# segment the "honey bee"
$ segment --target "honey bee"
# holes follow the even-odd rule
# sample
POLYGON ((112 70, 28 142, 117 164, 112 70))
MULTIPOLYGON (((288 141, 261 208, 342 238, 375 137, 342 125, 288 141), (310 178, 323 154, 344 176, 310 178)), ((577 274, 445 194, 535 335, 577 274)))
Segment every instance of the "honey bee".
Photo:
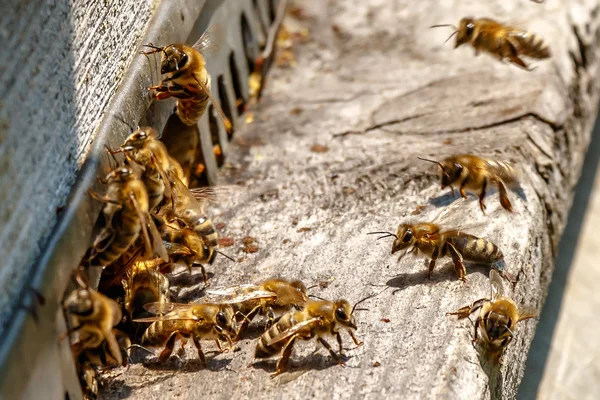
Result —
POLYGON ((165 145, 159 139, 159 134, 154 128, 148 127, 144 127, 136 130, 130 135, 129 135, 120 149, 110 153, 124 152, 126 156, 144 168, 143 179, 149 198, 149 210, 152 211, 161 203, 164 197, 171 197, 171 180, 174 178, 185 179, 183 170, 178 162, 170 156, 165 145))
POLYGON ((537 59, 545 59, 551 57, 550 49, 546 46, 542 39, 535 35, 519 28, 504 25, 491 19, 467 17, 460 20, 458 28, 452 25, 447 24, 439 25, 434 25, 431 27, 451 27, 456 30, 447 40, 456 34, 457 36, 455 45, 455 49, 465 43, 470 43, 475 50, 476 55, 483 51, 488 53, 501 60, 507 59, 511 62, 524 69, 531 70, 527 65, 520 57, 525 56, 537 59))
POLYGON ((448 157, 440 162, 438 161, 417 157, 421 160, 437 164, 441 169, 441 185, 442 189, 449 186, 454 196, 454 185, 458 185, 460 194, 463 198, 467 198, 466 190, 470 192, 478 194, 480 209, 485 212, 486 207, 483 201, 485 196, 488 185, 495 185, 498 189, 501 206, 512 213, 512 206, 507 193, 506 185, 518 185, 518 175, 516 170, 508 162, 485 159, 473 155, 465 154, 448 157))
POLYGON ((183 124, 190 126, 195 125, 206 111, 209 99, 222 120, 227 131, 231 131, 231 123, 225 115, 219 104, 213 98, 210 91, 211 83, 211 77, 206 68, 206 62, 201 52, 214 45, 215 41, 212 37, 215 32, 212 26, 206 31, 194 45, 190 46, 183 44, 172 44, 162 47, 155 46, 151 43, 144 45, 152 50, 141 53, 146 55, 161 52, 161 74, 165 76, 159 85, 148 88, 153 92, 153 96, 157 101, 173 97, 177 98, 177 106, 176 113, 183 124))
POLYGON ((123 365, 123 359, 117 338, 118 332, 113 328, 121 321, 122 315, 120 306, 114 301, 89 287, 87 283, 80 274, 76 274, 75 279, 80 287, 71 292, 64 302, 63 307, 72 320, 74 326, 65 333, 63 337, 69 336, 73 333, 78 332, 78 340, 72 346, 76 358, 86 349, 95 349, 106 343, 108 354, 116 361, 117 365, 123 365))
POLYGON ((347 300, 330 301, 324 300, 310 300, 305 303, 302 310, 292 310, 284 315, 268 330, 259 337, 255 353, 255 359, 265 359, 280 355, 276 365, 276 372, 270 377, 274 377, 286 371, 295 341, 299 339, 304 340, 309 340, 314 338, 329 351, 333 359, 342 365, 344 356, 340 329, 345 328, 357 346, 363 345, 359 342, 352 331, 357 329, 353 313, 357 305, 374 296, 370 296, 351 306, 347 300), (338 354, 324 338, 328 336, 335 336, 339 347, 338 354))
POLYGON ((416 254, 420 252, 430 259, 428 277, 430 278, 438 258, 448 256, 452 258, 458 278, 466 282, 466 269, 462 260, 486 264, 493 264, 503 259, 503 254, 497 246, 488 240, 455 229, 443 230, 439 225, 432 223, 404 223, 399 225, 396 235, 390 232, 372 232, 368 234, 384 234, 378 239, 389 237, 395 237, 392 248, 392 254, 402 250, 416 254))
POLYGON ((447 313, 447 315, 457 315, 460 320, 468 317, 473 313, 479 310, 479 315, 476 320, 474 326, 473 342, 476 342, 479 338, 482 343, 484 350, 502 365, 502 352, 512 340, 514 336, 518 322, 537 316, 537 312, 533 307, 525 306, 517 306, 513 300, 504 295, 502 280, 497 271, 491 269, 489 277, 491 288, 491 299, 485 298, 476 301, 472 304, 461 308, 454 312, 447 313), (478 336, 478 330, 481 335, 481 337, 478 336))
POLYGON ((164 259, 169 260, 155 225, 149 215, 149 204, 148 195, 144 185, 140 178, 140 172, 135 168, 122 166, 112 170, 107 176, 105 181, 108 186, 107 194, 103 196, 89 190, 89 194, 95 199, 105 203, 104 211, 106 225, 93 245, 93 253, 90 258, 89 262, 91 266, 104 267, 116 260, 130 248, 136 241, 141 231, 147 252, 151 255, 155 252, 164 259))
POLYGON ((302 282, 298 281, 289 281, 282 279, 270 279, 257 284, 240 285, 222 289, 207 290, 207 294, 218 296, 213 301, 225 304, 232 304, 234 310, 237 316, 242 318, 241 324, 238 328, 238 338, 245 330, 250 322, 258 313, 268 316, 268 320, 267 329, 271 327, 275 319, 275 313, 280 315, 294 307, 302 307, 308 300, 306 293, 306 288, 302 282))
POLYGON ((138 318, 143 312, 143 305, 150 303, 165 303, 169 302, 169 281, 157 268, 165 262, 161 259, 154 259, 156 260, 136 261, 127 272, 127 279, 122 281, 123 287, 125 291, 124 306, 132 319, 138 318))
POLYGON ((151 303, 145 305, 145 309, 154 314, 165 314, 159 316, 137 319, 133 322, 152 322, 144 333, 141 341, 143 345, 154 347, 165 347, 159 357, 160 362, 165 362, 173 351, 177 337, 187 340, 191 338, 197 348, 199 359, 206 366, 206 360, 201 347, 200 340, 215 340, 218 348, 222 353, 221 341, 226 341, 231 349, 232 339, 236 335, 233 309, 230 305, 214 304, 151 303))

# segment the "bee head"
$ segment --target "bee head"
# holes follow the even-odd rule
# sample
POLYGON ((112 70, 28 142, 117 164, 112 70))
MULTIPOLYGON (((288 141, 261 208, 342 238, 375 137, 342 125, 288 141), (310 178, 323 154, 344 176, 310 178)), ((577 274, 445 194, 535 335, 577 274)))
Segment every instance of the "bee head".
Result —
POLYGON ((460 20, 459 26, 456 32, 457 36, 456 40, 455 47, 456 48, 463 44, 470 42, 472 39, 475 28, 475 19, 471 17, 467 17, 460 20))
POLYGON ((126 181, 133 175, 133 171, 130 168, 126 167, 120 167, 113 170, 107 175, 106 179, 105 179, 107 183, 121 182, 125 182, 126 181))
POLYGON ((234 318, 234 313, 232 307, 228 305, 221 305, 220 308, 215 317, 215 321, 216 323, 215 327, 218 332, 223 334, 226 337, 236 337, 236 332, 235 328, 233 324, 234 318))
POLYGON ((441 178, 441 185, 442 189, 450 185, 459 179, 463 170, 463 165, 453 160, 453 158, 447 159, 441 162, 429 159, 418 157, 421 160, 436 164, 440 167, 442 171, 441 178))
POLYGON ((412 226, 408 224, 401 224, 397 231, 396 238, 393 243, 392 250, 392 255, 398 251, 406 249, 412 245, 413 245, 415 241, 415 237, 412 226))
POLYGON ((342 325, 353 329, 357 329, 357 328, 353 314, 353 308, 348 301, 344 300, 338 300, 334 306, 334 318, 336 322, 342 325))
POLYGON ((126 149, 137 148, 135 147, 140 147, 145 143, 148 138, 152 137, 156 137, 156 134, 154 133, 152 128, 148 127, 144 127, 136 130, 132 134, 128 136, 123 146, 122 145, 122 150, 126 151, 126 149))
POLYGON ((74 315, 79 316, 85 316, 91 314, 93 310, 93 303, 90 291, 86 289, 81 288, 77 289, 68 296, 64 303, 64 307, 67 312, 74 315))
POLYGON ((173 73, 183 68, 186 64, 188 60, 188 56, 184 50, 182 45, 177 44, 173 44, 165 47, 162 52, 161 65, 161 74, 173 73))

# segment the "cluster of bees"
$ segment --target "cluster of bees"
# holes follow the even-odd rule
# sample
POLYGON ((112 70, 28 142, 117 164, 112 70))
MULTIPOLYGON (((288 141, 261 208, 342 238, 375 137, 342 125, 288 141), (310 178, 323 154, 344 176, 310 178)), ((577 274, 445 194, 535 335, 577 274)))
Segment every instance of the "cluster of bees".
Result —
MULTIPOLYGON (((155 129, 144 127, 134 131, 118 149, 107 149, 114 165, 101 182, 107 187, 104 195, 89 191, 93 198, 103 203, 103 227, 74 277, 77 288, 67 295, 63 303, 70 329, 64 334, 70 338, 81 381, 87 396, 94 398, 98 390, 97 369, 105 367, 126 365, 131 347, 160 348, 159 363, 168 360, 180 338, 182 350, 188 339, 193 342, 202 363, 206 363, 201 341, 214 341, 220 352, 232 350, 256 315, 266 316, 266 329, 256 342, 255 358, 260 359, 279 357, 273 377, 286 371, 295 341, 314 339, 324 346, 338 363, 344 363, 341 330, 346 330, 357 346, 362 344, 353 333, 357 329, 354 312, 358 304, 372 297, 365 298, 354 304, 342 299, 334 301, 310 298, 303 282, 272 278, 259 283, 207 290, 211 302, 186 304, 171 302, 169 275, 177 265, 201 269, 204 282, 208 285, 205 266, 210 265, 218 253, 218 234, 205 209, 219 194, 219 188, 188 188, 189 178, 175 159, 171 157, 155 129), (102 270, 98 291, 88 284, 83 271, 96 268, 102 270), (334 335, 338 345, 337 351, 325 340, 334 335)), ((450 313, 461 319, 479 311, 474 327, 474 338, 501 363, 502 352, 514 336, 517 322, 535 316, 534 309, 517 305, 513 300, 503 295, 503 279, 513 280, 497 263, 503 259, 502 251, 489 240, 431 222, 401 224, 395 232, 370 232, 394 238, 391 252, 419 253, 429 259, 429 277, 439 258, 450 257, 460 280, 466 281, 465 261, 490 265, 491 295, 450 313)), ((184 124, 195 125, 205 112, 209 101, 220 111, 210 94, 210 80, 201 51, 208 45, 204 36, 193 46, 177 44, 160 47, 149 44, 148 54, 160 53, 162 81, 149 89, 157 101, 173 97, 177 100, 176 113, 184 124)), ((479 197, 479 206, 484 212, 486 191, 492 186, 497 187, 501 206, 510 213, 513 208, 506 189, 518 184, 518 175, 511 163, 467 155, 452 156, 441 161, 421 158, 440 167, 442 188, 457 188, 463 198, 471 191, 479 197)), ((492 20, 464 18, 456 30, 456 47, 468 42, 478 51, 485 51, 529 70, 521 57, 547 58, 551 53, 536 36, 524 31, 504 26, 492 20)), ((219 112, 228 128, 231 123, 219 112)))

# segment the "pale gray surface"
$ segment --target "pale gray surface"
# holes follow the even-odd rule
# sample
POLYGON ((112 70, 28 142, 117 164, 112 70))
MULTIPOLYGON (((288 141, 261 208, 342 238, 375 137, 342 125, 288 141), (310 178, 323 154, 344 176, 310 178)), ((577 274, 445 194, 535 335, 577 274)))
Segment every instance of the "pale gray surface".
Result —
MULTIPOLYGON (((366 304, 371 310, 357 315, 364 346, 349 353, 348 369, 332 365, 323 351, 311 356, 312 344, 297 346, 292 372, 272 381, 262 368, 251 368, 254 341, 242 340, 239 353, 219 355, 210 362, 211 371, 199 369, 189 345, 187 357, 191 359, 182 369, 176 360, 150 369, 138 363, 113 372, 106 398, 310 398, 489 398, 488 380, 469 341, 468 325, 443 314, 489 293, 486 268, 469 268, 467 286, 457 281, 448 261, 440 264, 429 282, 424 263, 407 257, 399 263, 389 255, 390 242, 377 242, 365 233, 376 230, 393 230, 420 205, 426 206, 419 218, 432 219, 450 200, 441 193, 431 166, 416 161, 416 155, 440 157, 463 151, 516 160, 524 175, 522 183, 525 200, 511 193, 516 214, 492 211, 498 207, 497 193, 488 197, 489 216, 482 216, 474 199, 457 206, 454 221, 486 222, 476 233, 494 240, 504 252, 508 271, 519 277, 513 296, 518 302, 540 306, 545 296, 557 243, 564 225, 596 112, 597 94, 597 64, 594 48, 585 47, 598 32, 596 1, 531 3, 527 1, 461 2, 368 1, 324 2, 313 0, 304 4, 313 41, 299 48, 297 69, 272 71, 269 86, 253 123, 237 133, 229 166, 222 174, 222 183, 243 183, 248 192, 214 210, 215 220, 226 224, 223 234, 237 241, 226 253, 246 259, 234 265, 221 259, 211 267, 213 285, 247 283, 275 275, 302 279, 309 286, 322 279, 335 279, 327 289, 314 289, 319 296, 357 300, 375 290, 368 284, 388 284, 399 290, 393 296, 390 290, 366 304), (539 62, 534 72, 526 72, 484 56, 475 58, 471 49, 453 50, 451 44, 441 45, 450 31, 426 29, 434 23, 454 23, 467 14, 526 21, 529 28, 549 41, 554 56, 551 61, 539 62), (247 235, 257 238, 260 251, 255 254, 243 254, 239 241, 247 235), (310 153, 313 144, 329 145, 328 153, 310 153), (332 32, 331 23, 337 24, 343 33, 341 39, 332 32), (289 113, 295 106, 302 109, 301 114, 289 113), (581 46, 572 31, 580 31, 581 46)), ((506 355, 499 390, 505 398, 515 398, 536 321, 522 323, 506 355)))
POLYGON ((3 56, 0 62, 0 86, 3 92, 0 107, 0 241, 0 257, 2 264, 0 271, 0 332, 11 309, 11 302, 26 283, 25 279, 44 245, 56 221, 58 210, 64 204, 76 174, 83 162, 105 108, 115 91, 150 17, 156 0, 76 1, 48 1, 44 0, 14 1, 3 0, 0 4, 0 38, 3 56))

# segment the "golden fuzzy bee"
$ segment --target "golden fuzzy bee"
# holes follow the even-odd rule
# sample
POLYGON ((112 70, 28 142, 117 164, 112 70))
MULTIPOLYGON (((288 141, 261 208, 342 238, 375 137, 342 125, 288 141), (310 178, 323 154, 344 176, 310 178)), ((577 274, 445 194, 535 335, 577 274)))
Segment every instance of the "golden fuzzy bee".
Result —
POLYGON ((476 56, 481 52, 486 52, 501 60, 507 59, 518 66, 527 70, 531 70, 521 57, 525 56, 537 59, 545 59, 551 57, 551 52, 542 39, 535 35, 522 29, 505 25, 491 19, 485 18, 479 18, 467 17, 460 20, 458 28, 448 24, 436 25, 431 27, 442 27, 449 26, 456 30, 448 39, 457 34, 455 48, 467 43, 471 44, 475 50, 476 56))
POLYGON ((168 303, 170 298, 169 291, 169 280, 159 271, 158 267, 165 262, 161 259, 155 259, 155 260, 137 261, 127 270, 127 279, 122 281, 122 284, 125 292, 124 303, 125 308, 133 320, 138 317, 144 310, 144 305, 150 303, 168 303))
POLYGON ((481 158, 474 155, 464 154, 449 157, 441 161, 437 161, 418 157, 421 160, 437 164, 441 169, 441 188, 450 187, 454 195, 454 186, 458 186, 460 194, 463 198, 467 198, 467 191, 475 193, 479 196, 479 204, 482 211, 485 211, 486 207, 483 201, 489 185, 494 185, 498 188, 500 203, 504 209, 512 212, 512 205, 508 197, 507 190, 505 185, 513 186, 518 184, 518 173, 511 164, 507 162, 481 158))
POLYGON ((144 333, 141 341, 143 345, 154 347, 165 347, 158 358, 162 362, 167 361, 174 348, 176 339, 179 337, 186 340, 191 338, 198 351, 198 355, 202 363, 207 364, 201 345, 200 340, 215 340, 218 348, 222 352, 221 341, 226 341, 231 349, 232 339, 236 335, 233 310, 230 305, 214 304, 151 303, 145 305, 145 309, 154 314, 165 314, 160 316, 137 319, 133 322, 152 322, 144 333))
POLYGON ((493 264, 503 259, 503 254, 497 246, 488 240, 469 234, 457 229, 443 230, 441 226, 433 223, 405 223, 399 225, 396 235, 390 232, 372 232, 368 234, 384 234, 379 239, 390 237, 395 237, 392 247, 392 254, 402 250, 416 254, 420 252, 431 260, 429 264, 428 277, 430 278, 438 258, 448 256, 452 258, 458 278, 466 282, 466 269, 462 260, 486 264, 493 264))
POLYGON ((237 316, 241 318, 241 324, 238 329, 238 337, 243 333, 252 319, 258 314, 264 315, 268 316, 268 321, 267 328, 271 327, 275 318, 276 313, 280 315, 294 307, 301 308, 308 300, 306 293, 306 288, 302 282, 298 281, 290 281, 282 279, 271 279, 255 284, 241 285, 220 289, 207 290, 207 294, 217 296, 213 301, 220 303, 232 305, 237 316))
POLYGON ((105 267, 116 260, 123 254, 135 243, 141 232, 143 237, 147 253, 151 255, 155 252, 164 259, 169 260, 161 240, 160 235, 149 214, 149 200, 145 186, 141 179, 140 171, 136 168, 123 166, 112 170, 107 176, 105 181, 108 186, 107 194, 103 196, 90 191, 90 195, 97 200, 105 203, 104 212, 106 226, 95 241, 93 247, 93 252, 89 261, 91 266, 105 267))
POLYGON ((538 314, 534 308, 527 306, 517 306, 513 300, 508 297, 504 296, 502 280, 499 274, 494 270, 490 271, 491 298, 484 298, 476 301, 472 304, 461 308, 454 312, 447 313, 447 315, 457 315, 460 320, 468 317, 473 313, 479 310, 479 315, 475 321, 473 341, 481 340, 484 350, 501 364, 503 351, 513 339, 518 322, 534 317, 538 314))
POLYGON ((353 306, 346 300, 329 301, 323 300, 306 302, 302 310, 292 310, 283 316, 268 330, 259 337, 255 353, 255 359, 265 359, 280 356, 276 364, 276 372, 271 376, 274 377, 285 372, 296 340, 310 340, 314 338, 329 351, 331 355, 338 363, 343 364, 343 349, 340 329, 345 328, 357 346, 363 345, 354 335, 353 330, 357 329, 353 313, 357 305, 371 296, 358 302, 353 306), (324 339, 328 336, 335 336, 339 347, 338 354, 334 351, 329 343, 324 339))
POLYGON ((155 46, 151 44, 143 45, 152 49, 147 52, 141 52, 146 55, 161 52, 161 74, 165 76, 160 84, 149 88, 153 93, 153 97, 159 101, 171 97, 177 98, 177 107, 176 112, 182 123, 193 127, 206 111, 209 99, 224 122, 227 131, 231 131, 231 123, 227 118, 217 102, 212 98, 210 90, 211 84, 211 77, 206 68, 206 62, 201 52, 215 44, 211 34, 215 32, 212 28, 207 30, 194 45, 190 46, 183 44, 172 44, 162 47, 155 46))
POLYGON ((87 283, 80 275, 76 273, 75 278, 80 287, 76 289, 65 299, 63 306, 74 325, 65 333, 64 337, 69 336, 73 333, 78 332, 78 340, 72 344, 74 354, 77 358, 85 349, 95 349, 106 343, 108 354, 116 361, 117 365, 123 365, 123 359, 117 337, 119 332, 113 328, 121 321, 122 315, 120 306, 114 301, 89 287, 87 283))

